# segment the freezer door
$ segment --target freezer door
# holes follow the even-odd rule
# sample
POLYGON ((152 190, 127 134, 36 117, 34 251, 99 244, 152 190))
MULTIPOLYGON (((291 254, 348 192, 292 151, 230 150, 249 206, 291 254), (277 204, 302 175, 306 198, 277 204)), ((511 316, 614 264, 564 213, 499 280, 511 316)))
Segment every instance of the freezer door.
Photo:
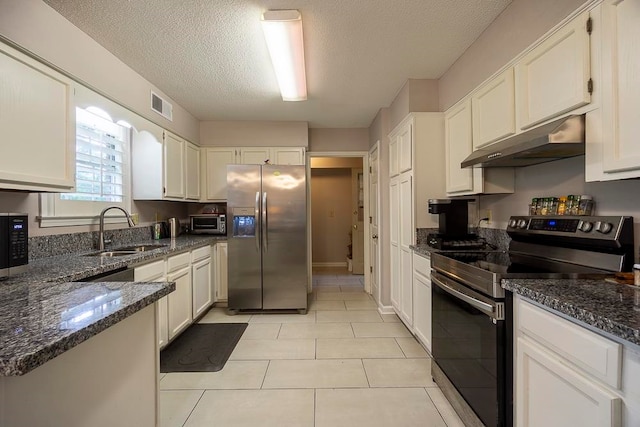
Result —
POLYGON ((261 218, 263 225, 262 245, 263 253, 263 309, 307 309, 307 279, 306 206, 306 175, 304 166, 290 166, 264 165, 263 170, 263 180, 261 201, 262 205, 261 218))
POLYGON ((262 309, 261 256, 260 221, 261 171, 259 165, 228 165, 227 170, 227 187, 228 191, 227 208, 228 234, 228 308, 233 310, 246 309, 262 309))

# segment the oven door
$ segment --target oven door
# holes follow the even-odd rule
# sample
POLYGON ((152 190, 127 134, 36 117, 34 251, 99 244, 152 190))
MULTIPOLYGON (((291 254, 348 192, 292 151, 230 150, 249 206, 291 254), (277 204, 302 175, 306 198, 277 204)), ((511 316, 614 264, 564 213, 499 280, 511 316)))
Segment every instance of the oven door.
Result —
POLYGON ((434 361, 458 393, 486 426, 505 426, 506 409, 506 359, 507 355, 504 313, 504 303, 482 295, 432 269, 432 353, 434 361))

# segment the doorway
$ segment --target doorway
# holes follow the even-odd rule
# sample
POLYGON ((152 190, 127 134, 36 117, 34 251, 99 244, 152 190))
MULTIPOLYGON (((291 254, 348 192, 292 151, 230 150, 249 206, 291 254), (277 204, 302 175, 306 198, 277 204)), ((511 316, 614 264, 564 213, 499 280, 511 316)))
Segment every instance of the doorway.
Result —
POLYGON ((309 256, 310 260, 309 271, 311 279, 310 291, 316 286, 351 286, 358 287, 370 293, 369 277, 366 273, 369 268, 368 245, 364 238, 369 208, 367 204, 368 191, 367 174, 363 173, 368 167, 368 153, 309 153, 308 163, 309 189, 309 256))

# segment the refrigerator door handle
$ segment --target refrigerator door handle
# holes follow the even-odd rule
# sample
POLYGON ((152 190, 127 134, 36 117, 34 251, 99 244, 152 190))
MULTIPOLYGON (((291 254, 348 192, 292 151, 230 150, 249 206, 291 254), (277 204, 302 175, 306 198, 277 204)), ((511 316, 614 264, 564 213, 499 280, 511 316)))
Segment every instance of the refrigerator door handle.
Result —
POLYGON ((263 251, 266 252, 268 248, 268 227, 267 204, 267 192, 263 192, 262 209, 262 218, 261 231, 263 242, 263 251))
POLYGON ((258 227, 255 227, 255 223, 258 219, 259 221, 260 214, 260 210, 259 206, 260 200, 260 192, 256 192, 255 200, 254 221, 254 228, 256 251, 260 253, 260 231, 258 227))

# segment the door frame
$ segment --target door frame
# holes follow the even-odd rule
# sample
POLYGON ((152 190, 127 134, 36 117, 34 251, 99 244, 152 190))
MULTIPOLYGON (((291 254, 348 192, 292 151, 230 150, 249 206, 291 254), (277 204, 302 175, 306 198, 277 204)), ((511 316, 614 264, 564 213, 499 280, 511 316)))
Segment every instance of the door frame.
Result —
MULTIPOLYGON (((370 233, 370 229, 368 220, 369 214, 369 151, 306 151, 307 190, 307 255, 308 263, 307 267, 308 271, 308 292, 312 292, 312 240, 311 195, 311 157, 354 157, 362 159, 363 170, 364 186, 364 239, 363 250, 365 254, 369 254, 369 239, 366 238, 370 233)), ((368 256, 365 256, 364 265, 364 291, 371 294, 370 271, 370 261, 368 256)))
MULTIPOLYGON (((378 180, 376 200, 376 207, 378 214, 378 234, 377 251, 374 251, 374 247, 371 240, 372 236, 365 236, 365 240, 369 240, 369 252, 367 254, 370 261, 373 256, 376 260, 375 267, 375 271, 371 271, 371 268, 369 270, 371 275, 375 275, 377 278, 377 293, 374 297, 378 305, 381 300, 381 240, 380 235, 381 223, 380 225, 381 201, 380 174, 380 140, 377 140, 375 144, 369 150, 367 158, 369 160, 372 154, 377 151, 377 157, 378 169, 377 167, 378 180)), ((369 173, 367 173, 367 181, 370 190, 371 184, 371 172, 369 168, 369 173)), ((371 233, 371 225, 368 221, 365 221, 371 233)), ((369 191, 368 193, 369 201, 371 196, 369 191)), ((372 166, 369 162, 368 167, 372 166)), ((370 209, 368 214, 371 215, 370 209)), ((370 267, 372 266, 369 260, 370 267)))

